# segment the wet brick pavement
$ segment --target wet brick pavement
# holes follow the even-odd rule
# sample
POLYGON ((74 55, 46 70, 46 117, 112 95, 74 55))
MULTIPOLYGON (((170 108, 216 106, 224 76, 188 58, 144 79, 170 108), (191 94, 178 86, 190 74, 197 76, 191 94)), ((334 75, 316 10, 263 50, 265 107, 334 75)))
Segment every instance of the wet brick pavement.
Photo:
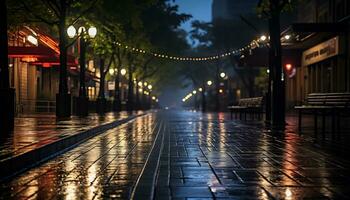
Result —
POLYGON ((13 132, 9 134, 6 134, 0 131, 1 135, 0 142, 0 161, 10 158, 10 157, 25 153, 61 139, 95 127, 100 125, 127 118, 132 115, 142 114, 140 112, 134 113, 122 112, 117 113, 107 113, 106 115, 100 116, 96 114, 91 114, 87 117, 82 118, 78 117, 74 117, 67 119, 58 121, 54 115, 25 115, 15 119, 15 128, 13 132))
POLYGON ((350 195, 348 187, 350 180, 350 163, 347 159, 341 158, 317 147, 313 143, 287 131, 286 134, 269 132, 258 123, 243 123, 239 121, 230 121, 225 114, 206 114, 178 111, 180 112, 162 112, 145 115, 121 126, 110 130, 87 141, 76 148, 44 164, 0 185, 1 199, 129 199, 137 187, 141 176, 148 171, 143 170, 153 170, 157 172, 154 194, 156 199, 349 199, 350 195), (160 156, 158 168, 144 168, 145 164, 151 161, 147 159, 152 150, 152 156, 160 156), (159 147, 159 155, 154 154, 153 146, 159 147))

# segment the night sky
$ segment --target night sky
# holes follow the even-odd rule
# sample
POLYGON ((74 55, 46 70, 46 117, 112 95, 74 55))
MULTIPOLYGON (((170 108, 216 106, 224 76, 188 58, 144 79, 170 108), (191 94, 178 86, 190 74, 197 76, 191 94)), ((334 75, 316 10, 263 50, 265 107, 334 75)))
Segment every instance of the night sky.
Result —
POLYGON ((195 20, 206 21, 210 22, 212 17, 211 12, 211 10, 212 0, 176 0, 175 3, 179 5, 179 11, 183 13, 191 14, 193 17, 192 19, 182 25, 182 28, 188 31, 191 30, 191 21, 195 20))

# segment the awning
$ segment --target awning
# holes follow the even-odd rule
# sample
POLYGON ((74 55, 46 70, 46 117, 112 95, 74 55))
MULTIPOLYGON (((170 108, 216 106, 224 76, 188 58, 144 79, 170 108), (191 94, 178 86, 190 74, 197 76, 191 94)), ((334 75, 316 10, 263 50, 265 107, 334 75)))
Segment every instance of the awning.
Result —
MULTIPOLYGON (((269 55, 268 52, 268 48, 258 48, 253 50, 252 50, 251 54, 249 53, 244 54, 244 55, 240 60, 240 66, 255 67, 268 67, 269 63, 268 62, 269 55)), ((283 49, 282 52, 282 66, 285 66, 286 64, 290 64, 297 67, 301 66, 301 53, 299 50, 295 50, 283 49)))
MULTIPOLYGON (((38 47, 28 46, 22 47, 24 46, 10 46, 8 49, 8 56, 11 58, 20 58, 22 62, 27 62, 33 65, 41 65, 44 67, 49 67, 60 64, 59 55, 54 51, 50 48, 43 46, 39 45, 38 47)), ((77 66, 78 64, 74 57, 71 55, 67 55, 67 65, 70 66, 77 66)))

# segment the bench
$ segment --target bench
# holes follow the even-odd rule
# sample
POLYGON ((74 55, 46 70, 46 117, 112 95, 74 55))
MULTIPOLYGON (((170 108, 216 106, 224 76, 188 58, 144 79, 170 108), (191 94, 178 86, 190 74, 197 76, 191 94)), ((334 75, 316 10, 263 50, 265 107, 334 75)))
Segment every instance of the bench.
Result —
MULTIPOLYGON (((336 128, 339 134, 339 121, 338 118, 344 116, 348 116, 350 109, 350 93, 312 93, 307 95, 306 104, 299 106, 295 106, 295 109, 299 111, 298 115, 298 122, 299 134, 301 134, 302 122, 302 115, 306 114, 314 116, 314 136, 316 140, 318 136, 318 116, 322 116, 322 138, 325 139, 325 129, 326 124, 325 120, 327 116, 331 117, 332 134, 332 138, 335 139, 336 128)), ((338 134, 338 138, 340 135, 338 134)))
POLYGON ((237 114, 239 114, 239 119, 242 119, 242 114, 244 115, 244 119, 247 120, 247 114, 250 114, 254 121, 254 116, 257 115, 257 119, 261 119, 263 111, 263 97, 256 97, 252 98, 241 98, 236 106, 229 106, 228 109, 230 110, 231 118, 232 120, 233 118, 233 113, 235 113, 235 117, 237 120, 237 114))

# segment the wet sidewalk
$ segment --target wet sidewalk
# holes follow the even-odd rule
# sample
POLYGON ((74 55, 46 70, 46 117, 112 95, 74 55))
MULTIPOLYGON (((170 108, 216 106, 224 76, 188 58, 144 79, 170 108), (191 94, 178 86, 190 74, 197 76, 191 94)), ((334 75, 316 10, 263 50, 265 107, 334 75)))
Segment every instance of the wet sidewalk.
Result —
POLYGON ((142 112, 136 113, 121 112, 117 113, 108 113, 104 116, 100 116, 96 114, 91 114, 87 117, 81 118, 74 116, 69 119, 58 121, 54 115, 23 115, 15 119, 15 127, 13 133, 6 134, 2 133, 0 134, 7 137, 2 137, 0 149, 0 160, 29 151, 44 145, 54 142, 63 138, 92 128, 100 125, 127 118, 132 115, 142 114, 142 112))
POLYGON ((135 112, 131 113, 125 112, 121 112, 117 113, 108 113, 102 116, 95 114, 90 114, 89 116, 82 118, 74 116, 68 119, 58 121, 54 115, 23 115, 15 119, 15 127, 13 132, 9 133, 1 133, 0 156, 0 166, 12 159, 25 154, 30 153, 46 146, 60 142, 69 138, 99 127, 115 122, 125 120, 134 116, 140 115, 144 112, 135 112))
POLYGON ((180 111, 163 112, 151 113, 109 130, 90 139, 73 149, 38 167, 32 169, 19 176, 0 184, 1 199, 151 199, 222 199, 349 199, 350 164, 349 159, 342 158, 320 147, 305 137, 301 137, 296 133, 288 130, 284 133, 274 133, 265 128, 261 123, 230 120, 226 114, 210 113, 206 114, 180 111))

